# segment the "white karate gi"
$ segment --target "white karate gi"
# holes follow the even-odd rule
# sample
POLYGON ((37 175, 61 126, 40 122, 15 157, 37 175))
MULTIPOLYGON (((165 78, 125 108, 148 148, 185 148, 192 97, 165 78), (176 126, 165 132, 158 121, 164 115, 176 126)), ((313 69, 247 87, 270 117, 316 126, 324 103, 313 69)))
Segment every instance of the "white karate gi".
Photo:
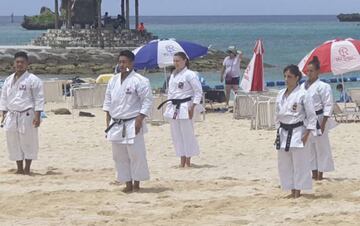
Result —
POLYGON ((330 85, 321 81, 318 79, 306 89, 305 86, 306 82, 302 84, 302 88, 307 91, 307 95, 311 97, 313 101, 315 111, 323 110, 324 113, 317 116, 319 125, 321 125, 324 116, 328 116, 325 128, 323 135, 320 128, 316 131, 318 136, 311 136, 310 138, 311 162, 312 170, 318 170, 321 172, 328 172, 334 170, 334 164, 332 156, 329 138, 328 134, 330 129, 334 128, 336 126, 336 122, 330 118, 332 114, 333 106, 333 100, 332 91, 330 85))
MULTIPOLYGON (((135 119, 125 122, 126 128, 125 138, 123 135, 123 124, 119 125, 117 124, 113 126, 107 134, 107 139, 112 142, 113 160, 114 160, 117 173, 117 180, 122 183, 132 181, 143 181, 149 179, 149 171, 146 156, 146 150, 144 140, 144 133, 147 132, 145 121, 141 130, 136 136, 135 131, 135 119)), ((106 92, 103 106, 103 110, 109 112, 112 119, 128 119, 133 118, 141 114, 148 116, 151 110, 152 104, 152 92, 149 81, 148 79, 133 71, 132 71, 121 84, 121 74, 117 74, 109 81, 106 92)), ((112 124, 113 120, 109 123, 112 124)))
POLYGON ((196 106, 193 113, 204 111, 203 107, 200 104, 202 97, 202 87, 200 82, 196 73, 190 70, 185 67, 182 71, 177 74, 172 74, 169 81, 168 99, 182 99, 192 97, 192 100, 181 104, 176 119, 173 118, 175 112, 176 106, 169 102, 164 113, 164 117, 169 120, 171 129, 171 133, 173 142, 175 148, 176 156, 181 157, 190 157, 194 156, 199 155, 199 147, 194 133, 194 129, 193 120, 189 119, 189 109, 195 102, 196 106))
POLYGON ((18 161, 26 159, 33 160, 37 159, 39 146, 38 141, 38 129, 33 126, 33 122, 35 111, 44 111, 44 101, 43 84, 41 80, 33 74, 26 71, 15 83, 14 78, 15 74, 10 75, 5 81, 2 90, 0 102, 0 111, 7 111, 7 112, 4 122, 4 130, 6 131, 7 145, 9 153, 9 159, 13 161, 18 161))
POLYGON ((300 88, 298 85, 287 98, 285 95, 286 89, 281 90, 278 95, 276 101, 276 126, 279 130, 280 138, 280 150, 278 150, 278 168, 282 190, 290 190, 294 189, 299 190, 308 190, 312 189, 312 180, 310 160, 310 151, 308 147, 309 141, 304 145, 302 139, 306 130, 310 130, 315 131, 316 127, 316 117, 311 98, 307 96, 305 91, 300 88), (291 138, 290 149, 287 153, 285 150, 286 142, 288 131, 280 127, 280 122, 286 124, 294 124, 303 121, 304 125, 293 129, 292 140, 291 138))

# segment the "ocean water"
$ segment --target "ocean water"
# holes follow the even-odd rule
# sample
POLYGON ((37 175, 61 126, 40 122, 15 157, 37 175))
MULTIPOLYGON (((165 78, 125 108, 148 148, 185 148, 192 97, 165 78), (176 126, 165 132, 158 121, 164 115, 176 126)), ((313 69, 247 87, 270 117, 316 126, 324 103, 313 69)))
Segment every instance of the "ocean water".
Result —
MULTIPOLYGON (((289 64, 296 64, 310 51, 315 47, 327 40, 338 38, 346 38, 351 37, 356 39, 360 39, 360 23, 356 22, 350 23, 339 23, 335 15, 305 16, 299 16, 177 16, 173 17, 167 16, 145 16, 140 18, 147 29, 160 38, 175 38, 179 40, 186 40, 195 42, 216 49, 224 50, 230 45, 234 45, 241 49, 246 57, 251 58, 256 39, 263 39, 265 50, 264 61, 275 66, 274 68, 265 68, 265 81, 271 81, 282 80, 282 69, 289 64)), ((0 45, 22 45, 28 43, 37 36, 41 35, 42 31, 27 31, 20 26, 23 17, 15 17, 15 23, 10 23, 10 17, 0 17, 0 45)), ((219 71, 202 73, 208 84, 212 85, 219 84, 219 71)), ((162 84, 164 75, 161 73, 149 76, 154 87, 158 87, 162 84)), ((359 86, 359 83, 346 83, 346 87, 359 86)), ((348 74, 347 76, 353 76, 360 77, 360 72, 348 74)))

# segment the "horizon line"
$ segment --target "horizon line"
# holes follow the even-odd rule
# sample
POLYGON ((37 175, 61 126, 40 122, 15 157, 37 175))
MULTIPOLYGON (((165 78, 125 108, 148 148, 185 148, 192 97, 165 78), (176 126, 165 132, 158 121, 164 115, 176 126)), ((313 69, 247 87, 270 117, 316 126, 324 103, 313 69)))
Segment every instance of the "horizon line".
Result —
MULTIPOLYGON (((174 17, 178 16, 180 17, 195 16, 200 16, 198 17, 205 16, 219 16, 224 17, 229 16, 336 16, 340 14, 342 14, 340 13, 338 14, 290 14, 292 15, 286 14, 248 14, 234 15, 210 14, 205 14, 197 15, 193 14, 183 15, 140 15, 140 17, 143 16, 147 16, 170 17, 174 17)), ((11 15, 11 13, 7 15, 0 15, 2 17, 10 17, 11 15)), ((17 16, 21 17, 25 15, 18 15, 14 14, 14 16, 17 16)), ((129 16, 133 17, 136 15, 131 15, 129 16)), ((350 13, 342 13, 343 14, 349 14, 350 13)), ((26 15, 29 16, 33 16, 31 15, 26 15)), ((38 15, 40 14, 35 14, 38 15)))

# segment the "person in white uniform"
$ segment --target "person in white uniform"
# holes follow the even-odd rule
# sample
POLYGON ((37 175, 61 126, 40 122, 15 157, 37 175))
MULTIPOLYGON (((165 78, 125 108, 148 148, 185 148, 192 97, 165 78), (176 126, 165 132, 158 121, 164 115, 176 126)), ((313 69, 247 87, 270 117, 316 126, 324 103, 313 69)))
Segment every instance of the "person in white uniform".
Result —
POLYGON ((175 69, 171 75, 169 82, 168 94, 167 101, 163 102, 158 108, 160 108, 164 103, 168 102, 163 116, 170 122, 171 132, 173 143, 175 148, 176 156, 180 158, 180 167, 191 167, 191 157, 199 155, 199 147, 194 132, 193 115, 194 117, 195 112, 200 112, 204 110, 200 104, 202 97, 202 87, 200 82, 196 73, 188 69, 189 61, 185 53, 179 52, 174 55, 174 61, 175 69))
POLYGON ((28 72, 27 69, 29 63, 27 54, 24 52, 18 52, 15 54, 14 61, 15 73, 9 76, 5 81, 2 90, 0 102, 0 111, 2 111, 2 119, 1 124, 6 133, 7 145, 10 160, 17 162, 17 174, 23 174, 30 175, 30 169, 32 161, 37 159, 39 146, 38 141, 38 128, 40 125, 40 115, 44 108, 44 103, 43 82, 36 76, 28 72), (25 167, 22 165, 25 159, 25 167))
POLYGON ((123 191, 127 193, 140 190, 140 181, 144 181, 149 179, 149 171, 146 156, 146 151, 144 139, 144 134, 147 130, 144 120, 149 114, 151 110, 153 100, 151 87, 148 79, 134 71, 133 64, 135 57, 131 51, 125 50, 120 53, 118 61, 120 73, 115 75, 109 82, 106 91, 103 109, 106 113, 106 120, 107 128, 105 131, 107 134, 107 138, 112 144, 113 159, 115 163, 117 177, 117 181, 126 185, 123 191))
POLYGON ((277 135, 275 143, 278 155, 278 169, 280 178, 281 188, 287 191, 291 190, 290 197, 297 198, 300 196, 301 190, 312 190, 312 184, 310 158, 310 153, 308 139, 310 132, 315 132, 316 126, 316 117, 311 98, 307 96, 305 91, 300 87, 299 82, 302 76, 302 74, 296 65, 289 65, 284 70, 284 76, 287 86, 287 87, 279 92, 276 101, 276 121, 277 135))
POLYGON ((329 138, 328 134, 330 129, 334 128, 336 124, 335 121, 330 118, 332 114, 333 106, 333 100, 332 91, 330 85, 319 80, 319 76, 320 72, 320 63, 316 55, 312 60, 307 67, 307 72, 308 80, 302 84, 302 87, 313 100, 314 107, 317 117, 318 121, 317 126, 317 136, 310 136, 311 162, 313 174, 313 179, 318 180, 323 180, 323 172, 327 172, 334 171, 334 164, 332 156, 329 138))

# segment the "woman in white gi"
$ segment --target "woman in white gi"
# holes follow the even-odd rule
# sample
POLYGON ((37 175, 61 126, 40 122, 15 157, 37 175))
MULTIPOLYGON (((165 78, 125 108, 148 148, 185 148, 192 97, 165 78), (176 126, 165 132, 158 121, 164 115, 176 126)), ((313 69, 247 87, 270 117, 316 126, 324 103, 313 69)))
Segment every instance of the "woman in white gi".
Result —
POLYGON ((311 98, 309 98, 304 90, 300 88, 299 82, 302 76, 302 74, 296 65, 289 65, 284 70, 284 76, 287 86, 287 88, 280 91, 276 100, 276 118, 277 136, 275 144, 278 151, 278 168, 282 190, 291 190, 291 197, 296 198, 300 196, 301 190, 312 190, 312 184, 310 160, 310 152, 308 148, 308 139, 310 132, 316 130, 316 117, 311 98))
POLYGON ((16 72, 7 78, 2 88, 2 92, 0 102, 0 111, 2 111, 2 126, 6 132, 7 146, 9 153, 9 160, 17 162, 17 174, 23 174, 30 175, 30 169, 32 161, 37 159, 39 145, 38 144, 38 128, 40 125, 40 116, 44 106, 44 97, 42 80, 27 71, 28 63, 28 55, 24 52, 19 52, 15 54, 14 66, 16 72), (25 167, 23 167, 23 162, 25 159, 25 167))
POLYGON ((323 180, 323 172, 329 172, 334 170, 334 164, 332 156, 329 138, 328 134, 330 129, 334 128, 336 123, 330 118, 333 108, 333 100, 332 91, 330 85, 319 80, 319 76, 320 72, 320 63, 317 57, 315 55, 314 57, 307 67, 307 73, 308 79, 303 85, 302 83, 302 87, 312 99, 314 105, 314 109, 316 113, 318 122, 317 125, 317 136, 310 136, 311 162, 313 175, 313 179, 318 180, 323 180))
POLYGON ((107 139, 112 142, 113 161, 114 160, 117 173, 117 182, 126 183, 126 186, 123 191, 127 193, 140 190, 140 181, 149 180, 149 171, 146 156, 146 150, 144 140, 144 134, 147 130, 145 125, 144 118, 149 115, 152 105, 152 91, 150 85, 149 80, 137 73, 133 69, 133 62, 136 56, 130 51, 126 50, 121 52, 118 61, 120 73, 115 75, 109 82, 106 91, 103 109, 106 113, 106 120, 107 128, 105 131, 107 134, 107 139))
POLYGON ((191 167, 191 157, 199 155, 199 147, 194 133, 193 118, 195 111, 203 111, 202 107, 200 104, 202 97, 202 87, 200 82, 196 73, 188 69, 189 61, 185 53, 179 52, 174 55, 174 63, 175 69, 171 75, 169 82, 168 95, 168 100, 169 102, 164 113, 164 117, 168 119, 170 123, 172 139, 175 148, 176 156, 180 157, 180 167, 191 167))

